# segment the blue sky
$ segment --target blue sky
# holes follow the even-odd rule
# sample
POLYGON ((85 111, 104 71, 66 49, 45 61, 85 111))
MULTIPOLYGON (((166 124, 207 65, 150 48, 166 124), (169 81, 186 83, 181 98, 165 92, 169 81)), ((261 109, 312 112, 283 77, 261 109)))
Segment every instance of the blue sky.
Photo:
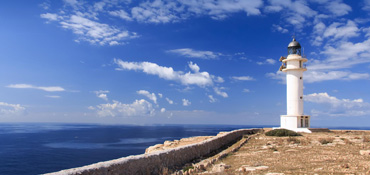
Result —
POLYGON ((50 1, 0 1, 0 59, 0 122, 41 122, 135 124, 230 124, 253 125, 279 125, 280 115, 286 114, 286 95, 285 74, 278 72, 280 65, 278 58, 287 54, 287 46, 294 35, 301 44, 308 59, 307 65, 308 71, 304 73, 304 113, 312 116, 311 126, 367 126, 370 121, 370 19, 370 1, 312 0, 159 0, 152 1, 114 0, 91 1, 74 0, 50 1))

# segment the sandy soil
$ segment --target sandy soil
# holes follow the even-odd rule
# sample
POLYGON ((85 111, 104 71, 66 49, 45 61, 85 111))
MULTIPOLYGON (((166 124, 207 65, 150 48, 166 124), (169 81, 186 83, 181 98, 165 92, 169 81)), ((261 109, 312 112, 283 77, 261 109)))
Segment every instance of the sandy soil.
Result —
POLYGON ((226 157, 216 162, 204 172, 198 174, 280 174, 370 174, 370 131, 333 131, 331 132, 321 132, 309 134, 304 134, 300 137, 272 137, 259 134, 252 136, 249 141, 245 144, 236 152, 231 153, 226 157))

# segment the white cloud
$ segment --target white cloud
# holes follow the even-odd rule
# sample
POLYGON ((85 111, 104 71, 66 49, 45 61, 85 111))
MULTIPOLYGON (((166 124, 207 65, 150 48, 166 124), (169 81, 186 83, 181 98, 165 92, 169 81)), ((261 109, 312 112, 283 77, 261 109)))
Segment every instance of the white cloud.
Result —
POLYGON ((38 5, 45 10, 48 10, 50 7, 50 2, 48 1, 46 1, 40 4, 38 5))
POLYGON ((158 95, 161 99, 163 96, 163 94, 159 93, 158 94, 158 95))
MULTIPOLYGON (((283 84, 286 83, 286 74, 281 71, 277 71, 276 73, 266 73, 266 77, 277 80, 281 80, 278 82, 283 84)), ((305 82, 305 79, 304 80, 305 82)))
POLYGON ((19 104, 11 104, 3 102, 0 102, 0 116, 4 116, 19 115, 23 114, 25 111, 27 109, 19 104))
POLYGON ((369 38, 362 42, 354 43, 346 41, 337 42, 335 46, 328 45, 324 47, 324 50, 320 53, 326 56, 326 58, 322 60, 311 60, 307 68, 309 70, 327 70, 338 69, 349 68, 353 66, 358 64, 369 63, 370 61, 369 56, 370 58, 370 40, 369 38))
POLYGON ((208 15, 212 17, 210 18, 217 19, 223 19, 227 17, 230 13, 245 12, 248 16, 251 15, 260 15, 261 13, 259 9, 260 8, 261 8, 263 4, 263 0, 215 0, 217 1, 211 0, 204 0, 206 1, 200 0, 191 1, 185 0, 179 0, 182 4, 188 7, 188 11, 194 14, 199 15, 208 15))
POLYGON ((163 113, 167 110, 165 108, 161 108, 160 112, 161 111, 163 113))
POLYGON ((85 18, 81 16, 76 15, 72 15, 68 20, 64 20, 60 22, 60 23, 63 28, 72 30, 75 34, 79 36, 79 40, 83 40, 91 43, 92 44, 106 45, 114 41, 116 41, 116 42, 137 37, 136 33, 132 33, 126 30, 121 30, 114 27, 85 18))
POLYGON ((49 13, 44 13, 46 14, 41 14, 40 17, 43 18, 48 19, 50 21, 54 21, 58 20, 58 15, 57 14, 49 13))
POLYGON ((92 44, 105 45, 115 45, 122 44, 122 41, 138 37, 136 33, 114 27, 107 24, 97 22, 97 21, 90 19, 84 16, 90 16, 80 12, 69 16, 63 15, 65 16, 54 14, 48 13, 39 15, 42 17, 51 21, 58 21, 62 28, 70 30, 79 37, 75 42, 86 41, 92 44))
POLYGON ((334 15, 336 16, 340 16, 347 15, 351 10, 352 12, 352 8, 348 5, 344 3, 340 0, 336 0, 334 1, 330 1, 326 4, 325 5, 326 9, 334 15))
POLYGON ((250 91, 250 90, 245 88, 245 90, 244 88, 242 92, 247 93, 251 92, 250 91))
POLYGON ((173 104, 174 103, 171 99, 167 98, 166 99, 169 104, 173 104))
POLYGON ((290 32, 286 29, 278 25, 274 24, 271 26, 273 27, 273 31, 277 31, 282 33, 286 33, 290 32))
POLYGON ((363 99, 356 99, 352 100, 348 99, 339 99, 333 96, 328 95, 325 91, 325 93, 315 93, 303 96, 305 101, 319 104, 324 105, 329 105, 329 108, 326 108, 325 112, 313 109, 312 111, 314 115, 322 114, 326 114, 330 116, 349 116, 347 117, 358 116, 369 115, 370 113, 370 104, 366 102, 363 101, 363 99))
MULTIPOLYGON (((370 79, 370 74, 366 73, 354 73, 350 71, 321 71, 309 70, 303 74, 303 79, 305 83, 312 83, 325 81, 334 80, 355 80, 366 79, 370 79)), ((266 76, 273 79, 280 80, 281 80, 280 83, 286 83, 286 74, 280 71, 275 72, 277 73, 267 73, 266 76)))
POLYGON ((178 54, 182 56, 193 58, 208 59, 215 59, 222 55, 221 53, 217 53, 210 51, 204 51, 194 50, 190 48, 184 48, 180 49, 169 50, 166 52, 178 54))
POLYGON ((179 21, 182 18, 179 13, 180 13, 184 10, 179 5, 179 4, 173 1, 168 1, 156 0, 152 2, 147 1, 142 3, 138 6, 131 9, 131 13, 132 17, 133 18, 140 22, 151 23, 166 23, 179 21))
POLYGON ((189 67, 192 71, 196 73, 199 72, 200 68, 196 63, 189 62, 189 67))
MULTIPOLYGON (((201 87, 209 86, 213 86, 214 82, 213 76, 211 75, 207 72, 198 72, 190 73, 192 72, 185 73, 181 71, 174 71, 172 67, 166 67, 160 66, 154 63, 148 62, 129 62, 123 61, 119 59, 114 59, 114 61, 119 67, 120 68, 116 70, 124 70, 122 69, 129 70, 141 71, 143 72, 152 75, 156 75, 161 78, 168 80, 177 81, 184 85, 197 85, 201 87)), ((196 65, 191 62, 190 62, 188 67, 192 66, 192 69, 198 70, 199 66, 196 65)))
POLYGON ((11 84, 6 87, 10 88, 27 89, 36 89, 45 91, 50 92, 56 92, 65 91, 65 89, 61 87, 57 86, 36 86, 28 84, 11 84))
POLYGON ((324 32, 323 35, 324 38, 331 37, 332 37, 335 39, 345 39, 357 36, 359 35, 359 30, 356 23, 354 21, 348 20, 346 24, 342 23, 335 22, 328 26, 324 32))
POLYGON ((221 88, 215 87, 214 88, 214 92, 218 95, 223 96, 221 97, 227 98, 228 96, 228 94, 227 93, 222 91, 222 90, 226 88, 222 87, 219 87, 221 88))
POLYGON ((147 1, 142 3, 138 6, 131 9, 132 18, 133 18, 140 22, 151 23, 163 23, 176 22, 187 19, 192 16, 196 16, 207 15, 216 20, 227 18, 230 13, 244 12, 248 15, 260 15, 261 13, 259 9, 263 4, 262 0, 204 0, 196 0, 192 1, 184 0, 173 1, 165 0, 155 0, 151 2, 147 1))
POLYGON ((210 104, 211 103, 214 103, 218 100, 211 95, 208 95, 209 99, 210 104))
POLYGON ((261 62, 257 62, 258 66, 259 65, 269 64, 272 65, 276 63, 276 60, 270 58, 268 59, 264 60, 266 61, 261 62))
POLYGON ((324 39, 324 37, 322 36, 326 28, 326 25, 322 22, 318 22, 318 23, 314 25, 313 30, 312 38, 313 38, 311 42, 312 44, 312 45, 316 46, 320 46, 322 43, 324 39))
POLYGON ((98 117, 99 116, 104 117, 108 116, 115 117, 124 117, 145 116, 152 116, 155 114, 155 110, 150 102, 147 101, 143 99, 139 100, 135 100, 132 104, 124 104, 118 101, 113 100, 113 103, 101 104, 89 109, 96 109, 98 117))
POLYGON ((108 101, 107 94, 108 93, 110 92, 106 90, 100 90, 98 91, 94 91, 94 92, 98 98, 100 98, 106 101, 108 101))
POLYGON ((155 94, 153 93, 151 93, 145 90, 141 90, 137 91, 137 94, 143 95, 154 102, 156 105, 157 103, 157 98, 155 94))
POLYGON ((362 9, 366 11, 370 11, 370 0, 366 0, 362 1, 364 2, 362 9))
POLYGON ((182 99, 183 105, 183 106, 187 106, 191 105, 191 102, 190 101, 186 99, 182 99))
POLYGON ((304 81, 308 83, 318 82, 332 80, 351 80, 368 79, 370 78, 370 74, 366 73, 355 73, 348 71, 306 71, 308 72, 304 74, 304 81))
POLYGON ((122 10, 110 11, 109 14, 113 16, 120 17, 120 18, 128 21, 132 21, 132 19, 129 14, 125 11, 121 9, 122 10))
POLYGON ((249 76, 235 76, 231 77, 232 79, 240 81, 251 81, 255 80, 253 77, 249 76))
POLYGON ((70 5, 73 6, 77 5, 78 3, 78 1, 76 0, 64 0, 65 3, 70 5))
POLYGON ((54 99, 58 98, 61 98, 61 96, 53 95, 47 95, 44 97, 52 98, 56 98, 54 99))
POLYGON ((271 13, 282 12, 282 17, 286 22, 290 24, 294 27, 298 29, 302 29, 302 27, 306 25, 307 18, 315 17, 313 16, 317 15, 317 12, 311 9, 308 5, 306 1, 300 0, 293 1, 289 0, 269 0, 267 6, 265 6, 265 12, 271 13))

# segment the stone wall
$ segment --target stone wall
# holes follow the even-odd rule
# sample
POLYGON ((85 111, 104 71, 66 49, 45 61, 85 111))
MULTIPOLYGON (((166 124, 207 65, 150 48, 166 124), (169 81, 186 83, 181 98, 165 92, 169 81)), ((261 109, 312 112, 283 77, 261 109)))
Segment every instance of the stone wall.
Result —
POLYGON ((225 146, 238 140, 244 135, 253 134, 261 130, 259 129, 241 129, 229 132, 198 143, 183 146, 172 149, 151 153, 125 157, 109 161, 101 162, 77 168, 68 169, 53 173, 49 173, 49 175, 72 175, 76 174, 87 175, 97 175, 120 174, 164 174, 166 170, 174 167, 183 165, 190 162, 195 159, 205 156, 225 146))

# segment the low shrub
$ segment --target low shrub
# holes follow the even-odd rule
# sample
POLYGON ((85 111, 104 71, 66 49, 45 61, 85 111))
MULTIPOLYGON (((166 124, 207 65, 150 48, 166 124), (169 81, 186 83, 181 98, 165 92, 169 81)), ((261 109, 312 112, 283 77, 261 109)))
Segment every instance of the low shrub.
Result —
POLYGON ((302 142, 298 139, 293 137, 289 137, 288 139, 287 137, 287 142, 289 143, 293 142, 295 144, 299 144, 302 142))
POLYGON ((363 142, 370 142, 370 137, 368 136, 364 136, 363 138, 363 142))
POLYGON ((194 168, 193 166, 188 166, 183 168, 183 172, 185 172, 191 169, 195 169, 194 168))
POLYGON ((266 136, 275 136, 279 137, 292 136, 290 137, 298 136, 302 136, 302 135, 296 132, 290 130, 284 129, 274 129, 276 130, 272 130, 265 133, 266 136))
POLYGON ((274 147, 269 148, 273 151, 277 151, 279 150, 275 147, 274 147))
POLYGON ((331 143, 335 140, 332 138, 320 138, 319 141, 321 144, 326 144, 331 143))

